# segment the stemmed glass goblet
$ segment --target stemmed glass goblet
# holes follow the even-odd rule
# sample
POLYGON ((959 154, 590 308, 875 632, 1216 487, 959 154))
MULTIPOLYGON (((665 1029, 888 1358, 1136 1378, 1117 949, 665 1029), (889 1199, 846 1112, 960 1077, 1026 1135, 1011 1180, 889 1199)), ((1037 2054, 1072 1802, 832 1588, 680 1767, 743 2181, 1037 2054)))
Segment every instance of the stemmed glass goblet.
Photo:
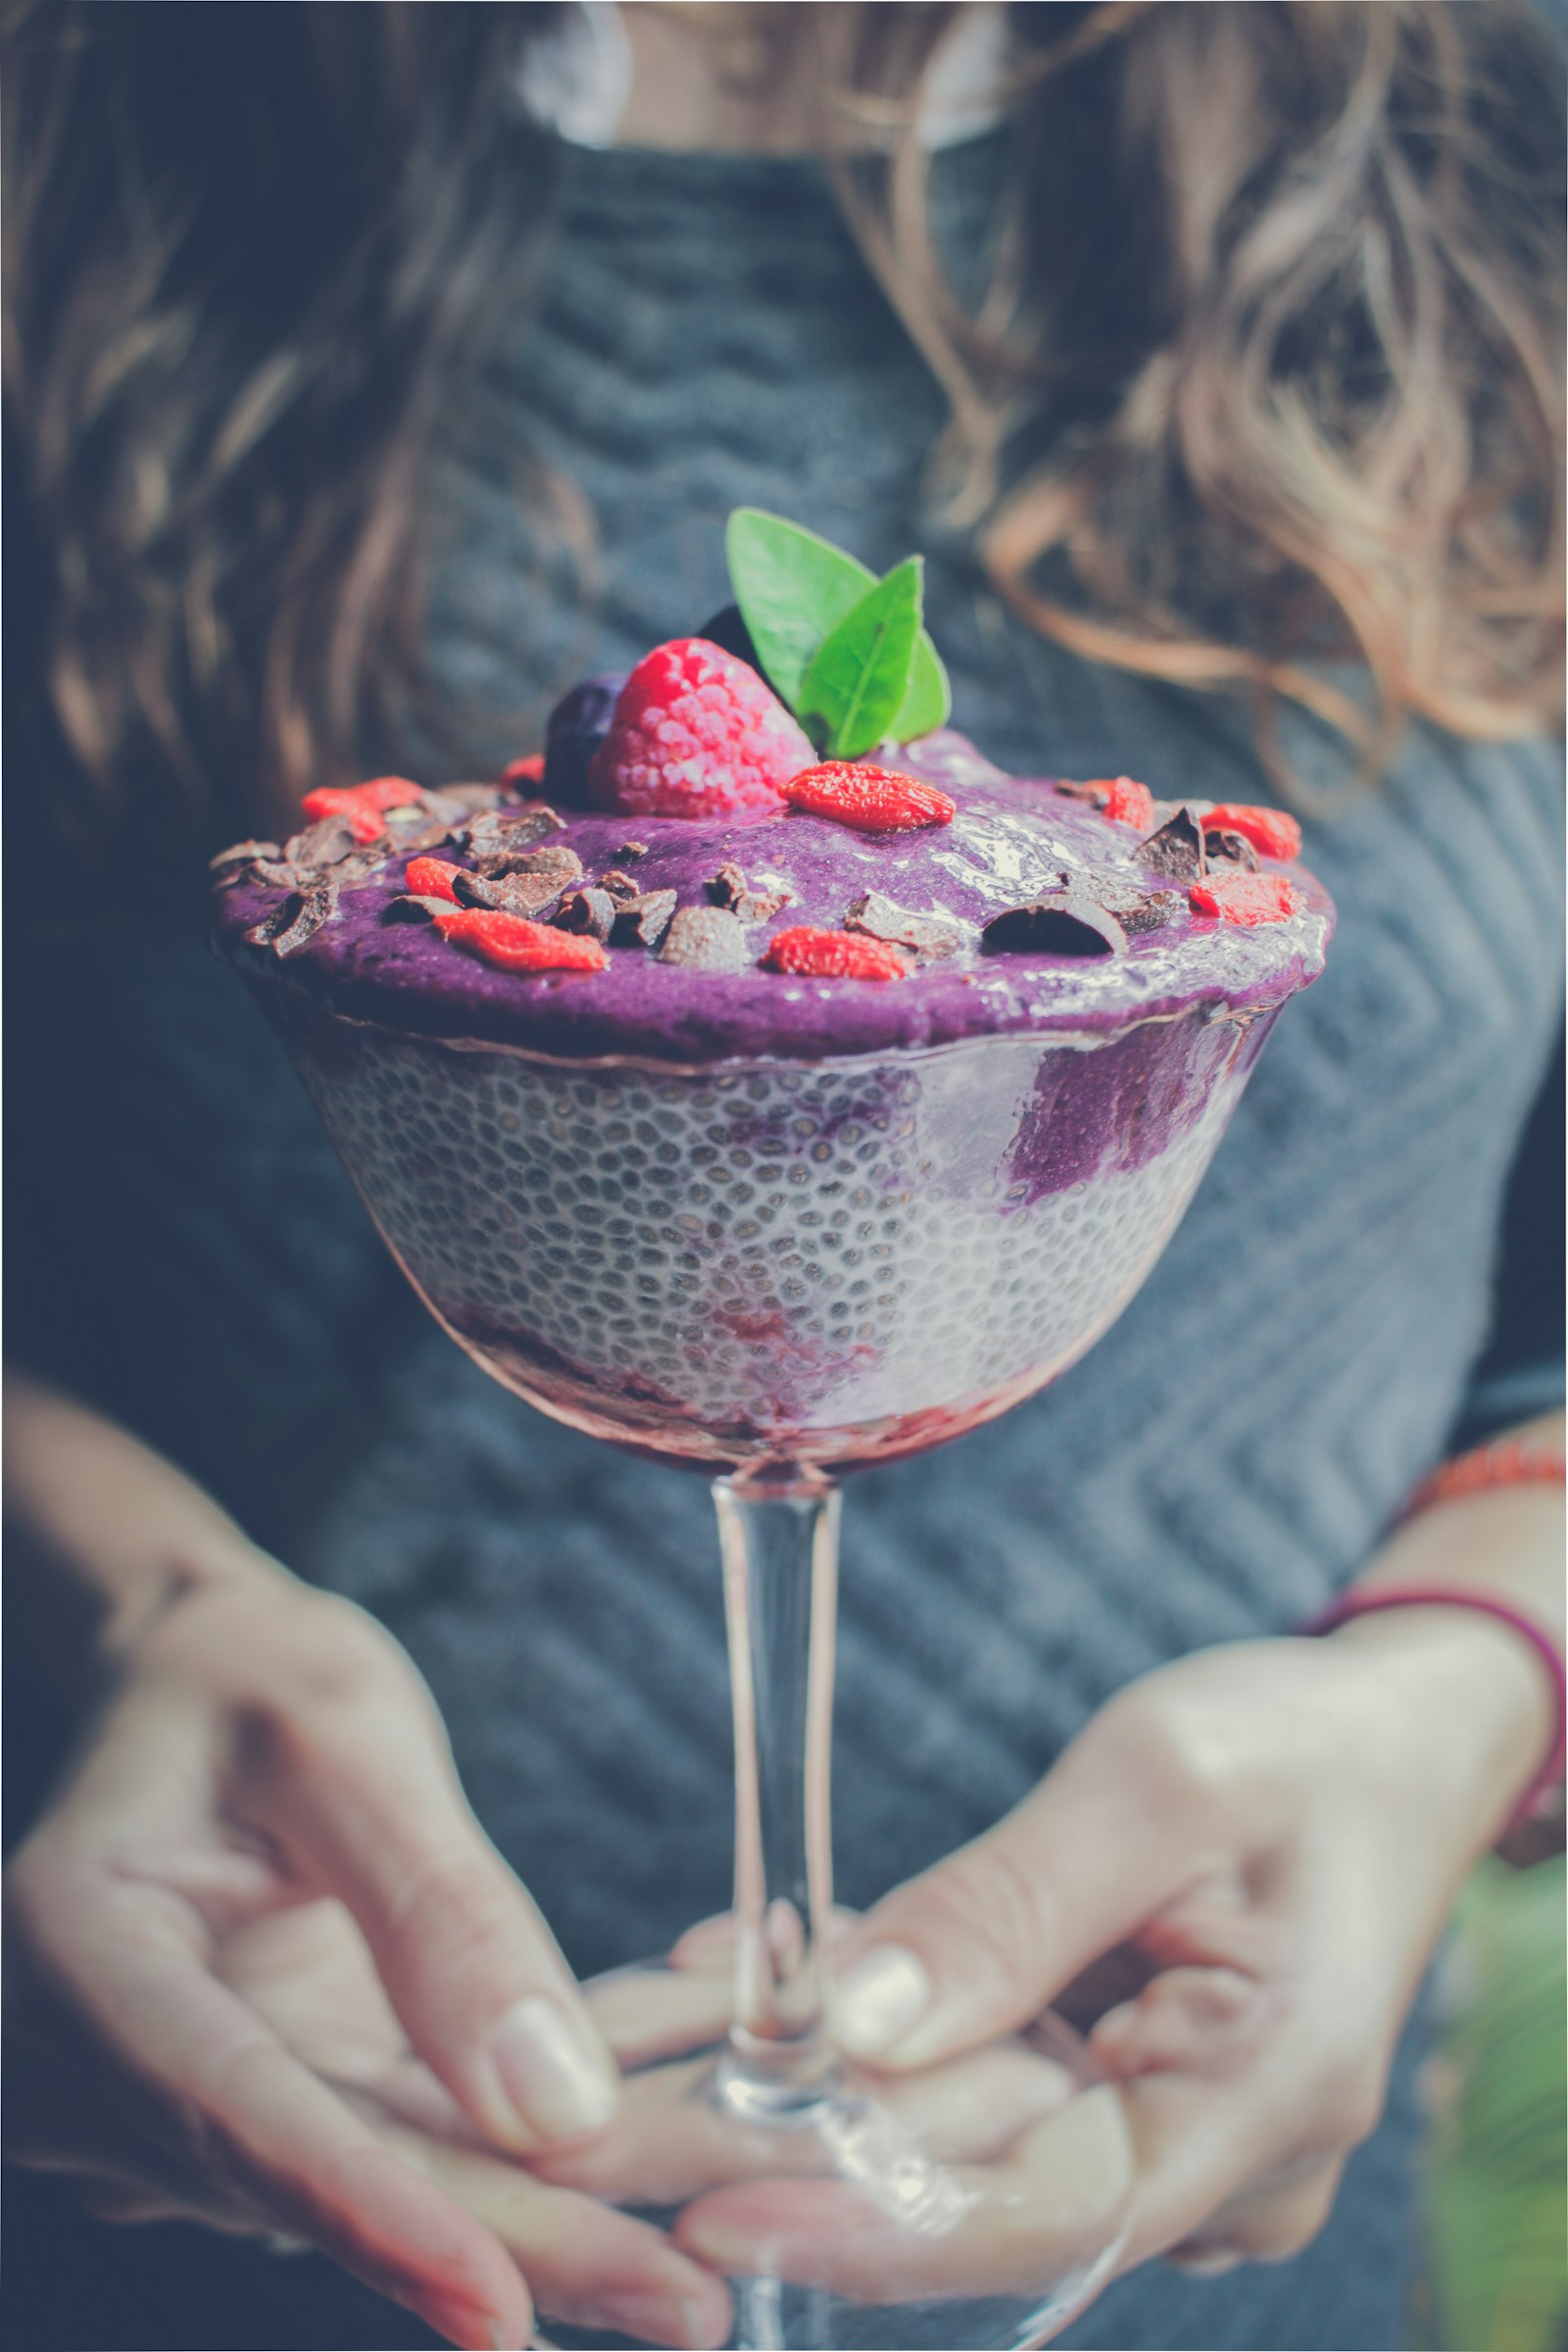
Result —
POLYGON ((484 1369, 542 1411, 637 1453, 701 1469, 713 1480, 722 1553, 735 1735, 735 1918, 716 1969, 713 1938, 591 1987, 629 2076, 624 2122, 555 2170, 660 2222, 729 2276, 734 2346, 1020 2346, 1047 2341, 1110 2275, 1128 2209, 1132 2158, 1119 2104, 1079 2038, 1055 2016, 953 2063, 896 2077, 847 2063, 831 2043, 829 1768, 840 1476, 929 1447, 994 1417, 1071 1366, 1135 1294, 1200 1181, 1278 1006, 1201 1002, 1173 1016, 1077 1032, 1039 1030, 841 1059, 672 1063, 612 1055, 576 1061, 405 1033, 338 1017, 298 990, 262 990, 380 1232, 433 1314, 484 1369))

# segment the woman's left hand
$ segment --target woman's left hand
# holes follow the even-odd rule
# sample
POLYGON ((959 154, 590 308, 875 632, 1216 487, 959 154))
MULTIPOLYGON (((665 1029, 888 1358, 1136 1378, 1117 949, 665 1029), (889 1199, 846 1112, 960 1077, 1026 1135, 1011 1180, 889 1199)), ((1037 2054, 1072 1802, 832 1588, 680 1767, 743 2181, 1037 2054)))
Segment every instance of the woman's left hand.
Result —
MULTIPOLYGON (((1092 2044, 1125 2096, 1136 2178, 1122 2268, 1165 2252, 1204 2270, 1295 2254, 1326 2220, 1348 2153, 1376 2125, 1399 2030, 1462 1878, 1499 1830, 1549 1736, 1547 1684, 1526 1646, 1508 1630, 1461 1609, 1404 1609, 1359 1620, 1328 1640, 1274 1640, 1204 1651, 1144 1677, 1107 1704, 1028 1798, 993 1831, 884 1899, 838 1951, 834 2038, 881 2071, 906 2076, 1010 2033, 1058 1997, 1120 1973, 1122 1997, 1098 2017, 1092 2044)), ((789 2275, 834 2284, 835 2247, 853 2242, 816 2195, 799 2202, 782 2181, 764 2201, 769 2255, 789 2275)), ((757 2187, 713 2188, 682 2215, 679 2244, 721 2269, 745 2270, 748 2241, 764 2221, 757 2187)), ((984 2248, 952 2248, 969 2285, 985 2273, 984 2248)))

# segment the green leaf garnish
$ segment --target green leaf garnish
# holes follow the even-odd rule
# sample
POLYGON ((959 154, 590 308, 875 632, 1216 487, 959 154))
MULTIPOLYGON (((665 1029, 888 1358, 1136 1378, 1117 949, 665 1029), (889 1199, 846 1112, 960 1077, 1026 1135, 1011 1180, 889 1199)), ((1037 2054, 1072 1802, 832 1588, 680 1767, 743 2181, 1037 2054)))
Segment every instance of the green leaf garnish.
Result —
MULTIPOLYGON (((771 685, 799 717, 809 709, 805 696, 806 679, 825 642, 877 583, 875 574, 856 558, 809 531, 762 510, 743 508, 731 513, 726 531, 726 553, 734 595, 771 685)), ((902 691, 888 711, 880 733, 905 742, 945 723, 951 709, 951 692, 943 664, 918 619, 902 691)))
POLYGON ((923 561, 912 556, 865 592, 824 639, 812 659, 800 691, 800 716, 817 748, 835 759, 854 759, 882 740, 906 701, 921 614, 923 561))

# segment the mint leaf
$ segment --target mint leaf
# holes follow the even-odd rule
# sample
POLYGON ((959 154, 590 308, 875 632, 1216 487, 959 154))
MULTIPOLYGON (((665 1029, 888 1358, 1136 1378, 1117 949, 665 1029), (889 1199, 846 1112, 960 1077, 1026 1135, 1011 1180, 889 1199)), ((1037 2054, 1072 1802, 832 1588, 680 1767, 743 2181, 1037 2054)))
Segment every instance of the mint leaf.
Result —
POLYGON ((826 637, 876 581, 872 570, 816 535, 762 510, 740 508, 731 513, 726 529, 726 556, 735 598, 774 690, 797 713, 807 669, 826 637))
POLYGON ((952 709, 951 685, 945 667, 927 631, 922 628, 917 639, 906 697, 887 732, 897 742, 907 743, 946 724, 952 709))
POLYGON ((910 557, 868 590, 821 641, 800 689, 799 705, 804 726, 820 748, 837 759, 853 759, 882 740, 906 700, 920 624, 923 565, 920 557, 910 557))

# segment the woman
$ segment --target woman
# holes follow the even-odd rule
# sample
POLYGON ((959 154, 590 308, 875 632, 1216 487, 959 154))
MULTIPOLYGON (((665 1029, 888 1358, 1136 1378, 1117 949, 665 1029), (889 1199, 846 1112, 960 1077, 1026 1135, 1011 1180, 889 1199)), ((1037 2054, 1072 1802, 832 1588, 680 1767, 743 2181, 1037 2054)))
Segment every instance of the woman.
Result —
MULTIPOLYGON (((1406 2016, 1455 1886, 1539 1776, 1555 1703, 1540 1642, 1474 1602, 1549 1619, 1560 1542, 1548 1374, 1519 1357, 1503 1403, 1475 1385, 1502 1191, 1557 1019, 1554 645, 1559 65, 1528 19, 1502 8, 631 9, 622 26, 535 9, 24 10, 6 70, 14 751, 23 1256, 9 1464, 26 1597, 12 1616, 41 1732, 77 1744, 12 1866, 13 2149, 113 2220, 183 2217, 309 2241, 460 2344, 525 2341, 529 2306, 663 2344, 719 2341, 724 2320, 703 2262, 511 2163, 608 2124, 616 2092, 603 2038, 571 1977, 666 1941, 725 1898, 723 1682, 702 1493, 523 1416, 419 1322, 263 1031, 200 954, 202 855, 338 774, 473 772, 532 740, 554 691, 696 624, 718 604, 721 515, 742 499, 786 510, 880 564, 922 542, 959 719, 997 759, 1239 800, 1294 789, 1343 920, 1331 972, 1283 1025, 1213 1173, 1144 1295, 1069 1381, 955 1450, 862 1482, 847 1563, 842 1891, 876 1908, 846 1944, 840 2034, 895 2067, 967 2045, 1106 1960, 1126 1966, 1096 2038, 1126 2086, 1141 2170, 1128 2274, 1070 2333, 1079 2344, 1397 2343, 1416 2139, 1406 2016), (1474 1492, 1382 1534, 1446 1446, 1520 1427, 1474 1492), (1335 1590, 1450 1593, 1291 1640, 1335 1590)), ((398 2323, 325 2276, 187 2238, 178 2286, 114 2279, 124 2341, 384 2343, 398 2323)), ((61 2316, 60 2237, 32 2341, 106 2340, 104 2318, 61 2316)))

